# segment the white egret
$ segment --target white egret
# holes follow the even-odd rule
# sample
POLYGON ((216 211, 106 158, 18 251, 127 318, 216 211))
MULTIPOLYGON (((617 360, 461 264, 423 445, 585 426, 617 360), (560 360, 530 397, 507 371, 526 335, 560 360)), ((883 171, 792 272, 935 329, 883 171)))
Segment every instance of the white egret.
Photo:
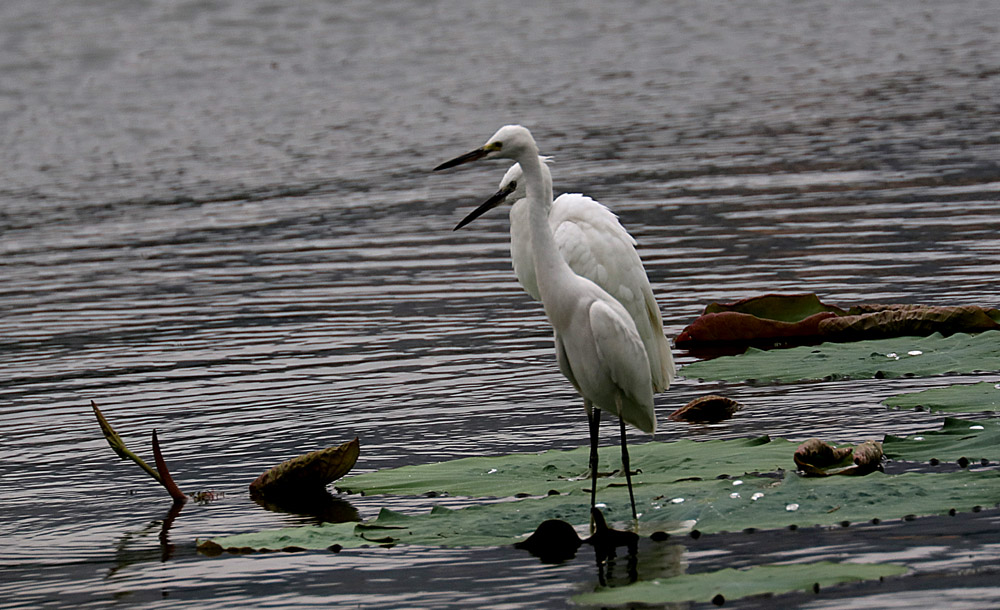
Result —
MULTIPOLYGON (((554 200, 548 213, 548 220, 558 250, 574 272, 592 281, 609 293, 625 307, 635 324, 646 350, 650 365, 654 393, 667 390, 675 375, 675 368, 669 343, 664 334, 661 315, 642 262, 635 248, 636 242, 620 223, 616 215, 605 206, 591 198, 577 193, 564 193, 554 200)), ((460 229, 490 210, 508 201, 513 201, 510 211, 511 258, 515 274, 522 288, 536 300, 541 301, 534 268, 534 254, 530 239, 529 206, 526 197, 526 186, 520 164, 515 163, 505 174, 496 193, 464 218, 454 229, 460 229)), ((545 157, 540 157, 541 169, 548 182, 552 179, 545 157)))
POLYGON ((597 435, 600 409, 618 415, 620 422, 622 464, 627 480, 633 517, 637 519, 625 433, 625 423, 649 433, 654 432, 656 424, 653 402, 654 384, 647 352, 633 318, 623 304, 593 281, 575 273, 560 252, 550 226, 549 213, 552 206, 551 178, 539 157, 536 143, 528 130, 520 125, 508 125, 500 129, 480 148, 438 166, 434 170, 442 170, 479 159, 504 158, 516 160, 523 175, 528 211, 528 228, 537 290, 547 317, 554 329, 557 360, 560 369, 582 397, 590 425, 591 506, 595 505, 597 469, 597 435))

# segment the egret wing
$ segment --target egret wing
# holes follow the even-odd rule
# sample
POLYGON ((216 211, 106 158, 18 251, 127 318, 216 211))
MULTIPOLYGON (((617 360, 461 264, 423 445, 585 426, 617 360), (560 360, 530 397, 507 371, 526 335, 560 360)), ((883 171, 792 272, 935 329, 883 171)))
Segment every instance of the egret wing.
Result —
POLYGON ((557 247, 574 272, 593 281, 623 305, 633 321, 646 350, 654 391, 664 391, 674 378, 675 370, 669 343, 664 335, 661 315, 643 265, 635 247, 636 241, 621 225, 616 215, 599 202, 580 194, 562 194, 554 203, 549 218, 557 247))
POLYGON ((628 423, 646 432, 652 433, 656 426, 649 364, 644 346, 633 325, 625 316, 622 310, 599 300, 591 305, 589 312, 591 328, 598 354, 602 364, 622 394, 622 418, 628 423))

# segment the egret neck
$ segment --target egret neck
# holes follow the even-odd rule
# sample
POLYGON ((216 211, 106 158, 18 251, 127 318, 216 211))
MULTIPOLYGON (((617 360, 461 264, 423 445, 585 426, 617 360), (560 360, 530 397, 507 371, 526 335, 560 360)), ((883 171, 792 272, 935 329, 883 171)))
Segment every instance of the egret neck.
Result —
POLYGON ((562 308, 560 301, 562 296, 569 293, 557 288, 558 285, 569 282, 575 275, 558 250, 548 221, 548 215, 552 205, 552 184, 550 174, 543 171, 536 149, 518 159, 526 185, 526 194, 529 204, 530 236, 534 257, 535 270, 539 291, 542 295, 542 300, 551 321, 557 319, 551 313, 562 308))

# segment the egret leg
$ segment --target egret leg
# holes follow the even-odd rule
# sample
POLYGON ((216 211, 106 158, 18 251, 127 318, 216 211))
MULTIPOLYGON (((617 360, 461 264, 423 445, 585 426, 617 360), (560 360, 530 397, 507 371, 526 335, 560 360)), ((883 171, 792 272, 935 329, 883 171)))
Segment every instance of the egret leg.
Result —
POLYGON ((588 411, 588 416, 590 436, 590 454, 591 484, 591 509, 595 508, 598 470, 598 433, 600 420, 601 410, 596 408, 590 408, 588 411))
POLYGON ((626 432, 624 419, 620 419, 621 444, 622 456, 622 465, 626 475, 631 505, 633 520, 637 520, 637 514, 632 485, 629 458, 626 441, 626 432))

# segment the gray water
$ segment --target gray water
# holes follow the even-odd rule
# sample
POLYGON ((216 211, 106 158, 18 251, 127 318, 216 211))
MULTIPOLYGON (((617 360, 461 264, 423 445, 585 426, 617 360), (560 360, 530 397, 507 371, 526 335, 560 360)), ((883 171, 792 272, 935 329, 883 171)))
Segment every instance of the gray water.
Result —
MULTIPOLYGON (((535 6, 460 2, 198 2, 9 0, 0 6, 0 607, 476 607, 558 607, 597 582, 591 556, 551 567, 513 549, 447 550, 412 548, 209 558, 194 551, 195 538, 315 522, 313 517, 263 511, 247 497, 246 484, 269 466, 300 453, 360 437, 359 471, 460 457, 580 446, 588 434, 579 399, 557 371, 542 308, 521 292, 510 271, 505 215, 497 212, 456 233, 453 224, 494 189, 507 166, 495 163, 436 175, 429 168, 483 143, 503 123, 528 125, 553 165, 556 191, 583 192, 610 206, 636 238, 671 338, 708 304, 769 292, 816 292, 826 301, 996 305, 1000 250, 1000 48, 993 2, 577 2, 535 6), (169 499, 146 475, 111 454, 89 409, 94 399, 134 451, 149 456, 148 434, 156 428, 177 481, 186 491, 215 490, 225 497, 169 515, 169 499)), ((938 427, 940 416, 886 410, 879 401, 900 392, 996 376, 756 386, 680 380, 657 400, 660 440, 771 436, 858 439, 938 427), (708 392, 724 392, 747 407, 725 424, 695 427, 666 421, 668 412, 708 392)), ((911 608, 1000 606, 1000 591, 987 576, 956 579, 997 565, 997 518, 987 517, 922 556, 924 568, 893 598, 911 608)), ((790 597, 787 604, 827 608, 888 604, 880 590, 862 588, 839 596, 790 597)), ((371 518, 385 500, 350 496, 345 510, 371 518)), ((865 551, 866 541, 842 535, 837 558, 865 551)), ((717 553, 687 549, 688 570, 703 569, 717 553)), ((425 511, 435 499, 395 500, 398 510, 425 511)))

